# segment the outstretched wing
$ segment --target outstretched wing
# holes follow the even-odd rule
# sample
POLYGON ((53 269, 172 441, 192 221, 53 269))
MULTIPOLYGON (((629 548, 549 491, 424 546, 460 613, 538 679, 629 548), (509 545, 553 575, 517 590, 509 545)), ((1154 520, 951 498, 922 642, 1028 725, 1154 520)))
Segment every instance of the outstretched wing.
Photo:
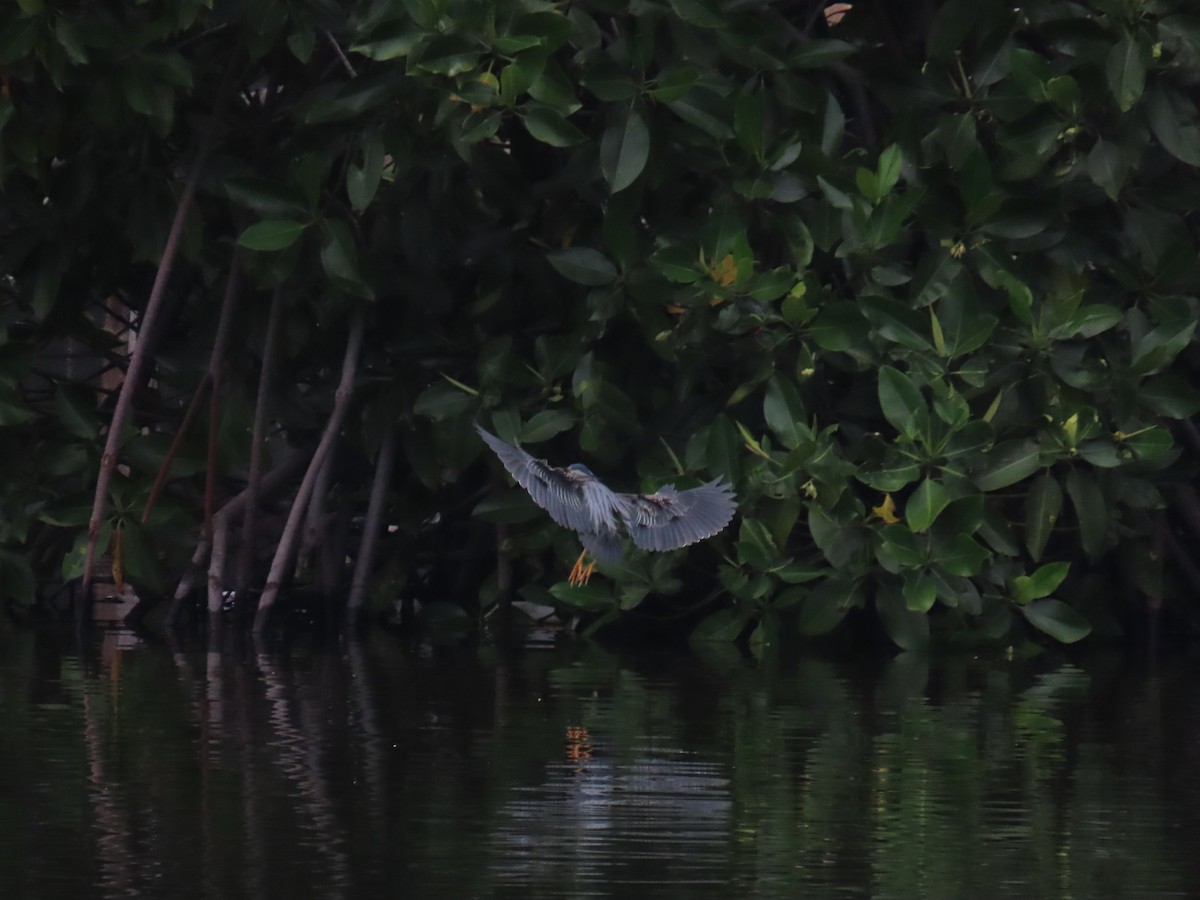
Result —
POLYGON ((476 424, 476 430, 497 456, 519 485, 526 490, 537 504, 548 512, 555 522, 578 532, 593 532, 607 520, 612 521, 611 505, 601 512, 591 508, 589 501, 596 492, 597 485, 605 491, 595 480, 589 486, 587 477, 576 470, 554 467, 544 460, 536 458, 517 446, 511 445, 476 424))
POLYGON ((677 491, 673 485, 666 485, 654 494, 621 494, 619 510, 632 540, 641 549, 656 551, 677 549, 715 535, 729 525, 736 508, 736 501, 729 485, 718 479, 692 489, 677 491))

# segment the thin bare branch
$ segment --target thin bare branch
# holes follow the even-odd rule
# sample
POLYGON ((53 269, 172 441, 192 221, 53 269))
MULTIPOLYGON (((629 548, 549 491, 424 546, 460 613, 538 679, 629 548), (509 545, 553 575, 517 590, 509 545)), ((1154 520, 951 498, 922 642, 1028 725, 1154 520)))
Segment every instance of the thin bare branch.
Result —
POLYGON ((206 372, 192 396, 185 414, 160 467, 146 504, 141 520, 143 524, 147 523, 151 516, 159 494, 180 449, 202 400, 211 383, 211 373, 206 372))
POLYGON ((324 33, 334 50, 347 73, 352 78, 357 77, 357 72, 337 41, 329 30, 325 28, 324 33))

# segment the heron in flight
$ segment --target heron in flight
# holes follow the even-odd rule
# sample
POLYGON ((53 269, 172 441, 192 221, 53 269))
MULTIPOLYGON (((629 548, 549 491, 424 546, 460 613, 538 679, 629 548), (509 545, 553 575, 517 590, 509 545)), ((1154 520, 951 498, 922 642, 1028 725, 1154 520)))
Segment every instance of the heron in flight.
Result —
POLYGON ((560 469, 502 440, 476 424, 476 429, 520 486, 559 524, 578 533, 584 548, 569 574, 569 582, 574 586, 587 583, 597 563, 614 564, 623 557, 618 528, 622 526, 637 548, 652 551, 665 551, 685 547, 721 532, 731 520, 737 506, 732 490, 720 477, 698 487, 680 491, 668 484, 651 494, 613 492, 581 463, 560 469), (585 565, 588 553, 594 558, 585 565))

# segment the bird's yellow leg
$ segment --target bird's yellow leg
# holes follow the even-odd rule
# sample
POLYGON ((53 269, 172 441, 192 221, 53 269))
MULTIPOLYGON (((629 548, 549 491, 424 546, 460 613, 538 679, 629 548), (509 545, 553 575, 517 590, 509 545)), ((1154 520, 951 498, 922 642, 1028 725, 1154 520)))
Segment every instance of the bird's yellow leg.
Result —
POLYGON ((596 562, 594 559, 585 566, 584 561, 588 551, 585 548, 580 554, 570 572, 569 577, 569 583, 576 587, 587 584, 596 566, 596 562))

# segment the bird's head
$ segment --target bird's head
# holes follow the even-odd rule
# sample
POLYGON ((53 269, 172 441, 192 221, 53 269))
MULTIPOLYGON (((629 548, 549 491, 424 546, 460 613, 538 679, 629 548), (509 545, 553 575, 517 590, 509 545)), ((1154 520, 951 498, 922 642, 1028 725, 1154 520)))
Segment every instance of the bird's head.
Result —
POLYGON ((594 479, 596 477, 592 471, 582 464, 578 463, 575 463, 568 466, 568 470, 575 472, 588 478, 594 479))

